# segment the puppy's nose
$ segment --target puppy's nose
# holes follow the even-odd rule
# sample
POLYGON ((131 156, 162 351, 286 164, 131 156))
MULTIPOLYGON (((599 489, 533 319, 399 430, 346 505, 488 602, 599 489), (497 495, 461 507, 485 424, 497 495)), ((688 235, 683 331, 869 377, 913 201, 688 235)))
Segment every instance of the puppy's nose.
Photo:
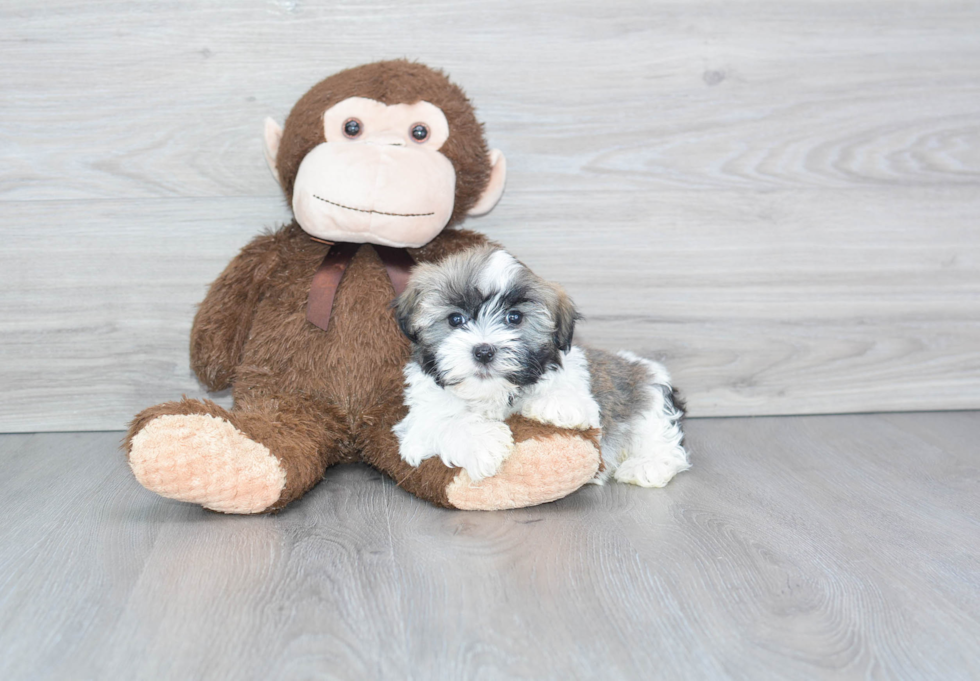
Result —
POLYGON ((481 344, 473 347, 473 355, 477 361, 483 364, 488 364, 493 360, 496 351, 494 347, 488 344, 481 344))

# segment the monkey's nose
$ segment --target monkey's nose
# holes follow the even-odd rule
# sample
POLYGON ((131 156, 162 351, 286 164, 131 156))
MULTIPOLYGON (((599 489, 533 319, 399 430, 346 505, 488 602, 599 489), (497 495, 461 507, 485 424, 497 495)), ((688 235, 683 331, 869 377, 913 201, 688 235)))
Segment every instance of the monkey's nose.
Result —
POLYGON ((473 347, 473 354, 475 359, 482 364, 488 364, 493 360, 496 351, 494 347, 488 344, 481 344, 473 347))

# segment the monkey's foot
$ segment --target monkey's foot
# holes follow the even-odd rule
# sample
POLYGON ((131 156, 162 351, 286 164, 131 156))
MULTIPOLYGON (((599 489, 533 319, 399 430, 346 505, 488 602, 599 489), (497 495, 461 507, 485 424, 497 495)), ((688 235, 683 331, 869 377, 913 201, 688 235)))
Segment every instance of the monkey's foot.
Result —
POLYGON ((250 439, 226 420, 207 414, 166 414, 151 419, 130 440, 129 463, 138 481, 149 490, 168 498, 199 504, 209 509, 225 513, 246 514, 264 512, 279 500, 286 483, 286 475, 279 462, 265 446, 250 439))
POLYGON ((509 420, 515 440, 515 448, 496 475, 475 483, 464 470, 456 476, 447 489, 448 501, 454 507, 465 510, 495 510, 526 507, 551 502, 569 495, 594 478, 599 470, 601 458, 597 444, 598 430, 570 431, 534 424, 524 419, 513 418, 509 420))

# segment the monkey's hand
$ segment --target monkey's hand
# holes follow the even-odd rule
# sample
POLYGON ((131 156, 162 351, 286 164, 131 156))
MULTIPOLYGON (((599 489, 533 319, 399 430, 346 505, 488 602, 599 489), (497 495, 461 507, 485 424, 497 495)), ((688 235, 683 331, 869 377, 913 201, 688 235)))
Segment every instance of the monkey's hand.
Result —
POLYGON ((595 478, 601 466, 597 429, 583 430, 569 430, 534 422, 519 416, 507 418, 515 445, 495 475, 476 481, 464 470, 458 473, 446 490, 448 504, 458 509, 471 510, 494 510, 526 507, 554 501, 570 494, 595 478))

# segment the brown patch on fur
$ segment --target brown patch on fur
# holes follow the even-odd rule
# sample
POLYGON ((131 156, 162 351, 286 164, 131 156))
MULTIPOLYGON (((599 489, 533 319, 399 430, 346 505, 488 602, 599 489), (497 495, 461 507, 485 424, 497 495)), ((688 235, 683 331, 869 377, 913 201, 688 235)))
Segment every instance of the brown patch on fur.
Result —
POLYGON ((323 115, 326 110, 344 100, 355 96, 368 98, 390 105, 426 101, 442 109, 449 124, 450 136, 440 150, 452 163, 456 172, 456 192, 454 209, 448 225, 458 224, 481 196, 489 181, 491 169, 482 126, 476 118, 472 105, 459 87, 451 82, 443 72, 406 60, 392 60, 363 65, 336 73, 314 86, 296 103, 286 121, 277 157, 277 168, 287 200, 291 205, 293 184, 301 162, 312 149, 325 141, 323 115))
POLYGON ((649 398, 645 390, 652 379, 649 370, 645 364, 628 361, 612 353, 594 348, 583 348, 589 365, 591 381, 590 389, 601 410, 601 426, 604 431, 611 432, 614 428, 614 424, 626 422, 636 413, 649 407, 649 398))

